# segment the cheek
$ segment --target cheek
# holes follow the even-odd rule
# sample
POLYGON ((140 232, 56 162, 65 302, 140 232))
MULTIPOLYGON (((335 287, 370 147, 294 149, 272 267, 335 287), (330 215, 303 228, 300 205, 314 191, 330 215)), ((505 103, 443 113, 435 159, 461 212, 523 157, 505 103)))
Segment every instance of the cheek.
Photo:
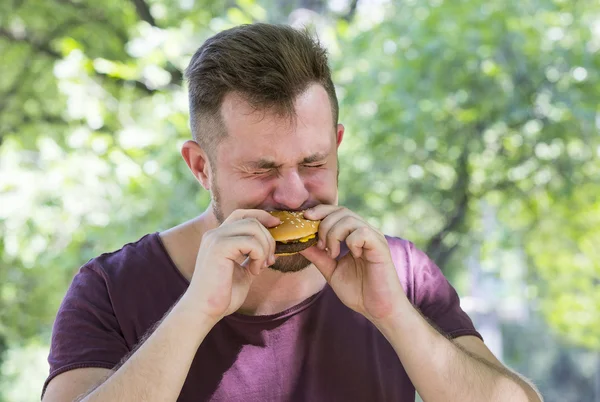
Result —
POLYGON ((235 185, 234 196, 237 201, 247 205, 256 205, 261 203, 264 199, 268 197, 271 192, 271 184, 267 182, 244 180, 240 180, 235 185))
POLYGON ((335 190, 336 186, 336 172, 332 170, 323 170, 310 175, 305 178, 305 185, 308 191, 318 193, 326 193, 335 190))

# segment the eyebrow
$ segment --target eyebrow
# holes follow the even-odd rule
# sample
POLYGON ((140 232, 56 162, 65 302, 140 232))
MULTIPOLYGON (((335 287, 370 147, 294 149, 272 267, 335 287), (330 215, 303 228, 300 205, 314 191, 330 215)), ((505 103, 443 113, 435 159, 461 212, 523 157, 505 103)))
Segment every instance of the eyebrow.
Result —
MULTIPOLYGON (((259 160, 246 163, 245 165, 249 168, 260 169, 273 169, 278 168, 282 165, 278 165, 274 162, 270 160, 261 158, 259 160)), ((317 162, 323 160, 327 158, 327 154, 323 153, 315 153, 307 157, 306 157, 300 161, 300 164, 308 164, 317 162)))

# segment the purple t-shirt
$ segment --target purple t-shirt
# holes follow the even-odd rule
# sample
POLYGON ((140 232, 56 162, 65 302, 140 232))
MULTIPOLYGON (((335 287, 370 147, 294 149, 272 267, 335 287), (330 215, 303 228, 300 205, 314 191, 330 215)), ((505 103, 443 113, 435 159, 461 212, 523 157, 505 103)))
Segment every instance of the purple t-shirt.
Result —
MULTIPOLYGON (((235 313, 222 319, 209 333, 198 349, 178 401, 415 401, 415 390, 393 348, 376 327, 361 315, 347 308, 328 285, 322 291, 284 312, 266 316, 247 316, 235 313)), ((112 368, 131 351, 149 329, 161 319, 186 290, 189 284, 174 265, 157 233, 152 233, 112 253, 103 254, 85 264, 75 277, 61 305, 54 325, 49 359, 50 373, 43 389, 58 374, 74 369, 88 367, 112 368)), ((436 265, 410 242, 388 236, 391 253, 401 282, 410 301, 441 330, 451 337, 470 335, 481 337, 466 314, 460 308, 458 296, 436 265)))

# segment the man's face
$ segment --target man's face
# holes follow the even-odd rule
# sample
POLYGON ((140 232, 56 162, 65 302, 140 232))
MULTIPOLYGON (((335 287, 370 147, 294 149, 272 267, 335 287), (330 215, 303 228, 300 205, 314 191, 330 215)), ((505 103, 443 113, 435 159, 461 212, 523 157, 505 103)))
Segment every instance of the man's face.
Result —
MULTIPOLYGON (((289 210, 302 210, 318 204, 337 204, 337 148, 343 134, 343 126, 334 127, 329 99, 325 90, 319 85, 313 85, 297 98, 295 104, 296 120, 292 121, 267 112, 257 111, 236 95, 227 95, 222 106, 222 115, 228 136, 218 147, 212 168, 211 192, 213 211, 221 224, 231 212, 237 209, 289 210)), ((296 272, 310 265, 302 255, 279 257, 271 268, 283 272, 296 272)))

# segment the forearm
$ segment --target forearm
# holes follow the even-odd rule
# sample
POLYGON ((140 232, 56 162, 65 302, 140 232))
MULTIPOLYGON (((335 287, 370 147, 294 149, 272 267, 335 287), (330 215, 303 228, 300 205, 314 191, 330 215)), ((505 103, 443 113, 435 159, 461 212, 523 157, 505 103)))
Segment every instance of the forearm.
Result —
POLYGON ((191 364, 199 346, 215 323, 199 316, 192 301, 184 296, 165 317, 157 328, 135 352, 103 383, 82 399, 83 402, 117 401, 176 401, 189 371, 191 364))
POLYGON ((402 299, 403 307, 397 317, 375 323, 394 348, 411 380, 425 402, 471 401, 540 401, 534 390, 523 381, 504 368, 495 366, 481 358, 473 356, 442 335, 427 322, 408 300, 402 299))

